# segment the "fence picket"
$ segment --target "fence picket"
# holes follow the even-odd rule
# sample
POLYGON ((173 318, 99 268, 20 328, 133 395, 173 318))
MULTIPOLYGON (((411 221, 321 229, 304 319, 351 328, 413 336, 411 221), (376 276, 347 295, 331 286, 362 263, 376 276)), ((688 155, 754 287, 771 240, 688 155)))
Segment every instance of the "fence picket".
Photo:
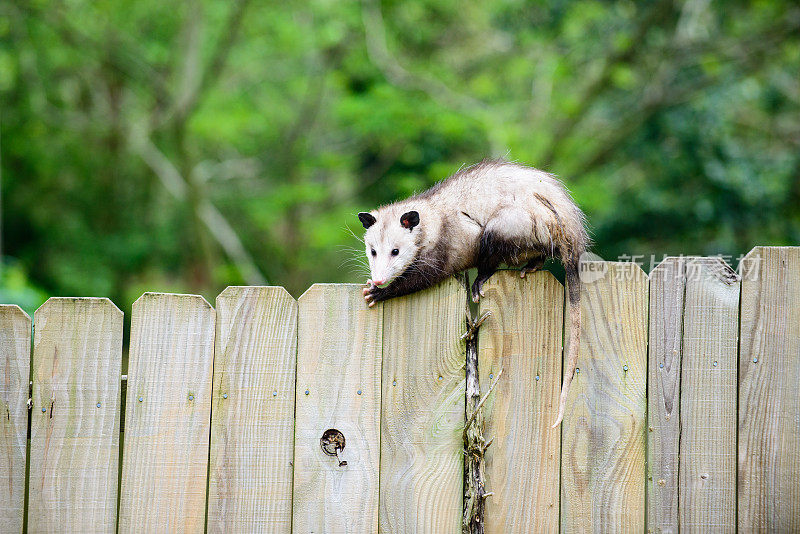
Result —
POLYGON ((686 282, 686 257, 670 257, 665 259, 650 273, 649 298, 648 426, 647 515, 649 531, 659 533, 678 533, 678 491, 680 428, 680 382, 684 299, 686 282))
POLYGON ((562 368, 562 332, 564 305, 564 287, 548 272, 533 273, 521 281, 517 271, 503 271, 495 274, 485 286, 486 297, 481 301, 481 312, 492 312, 481 328, 479 338, 479 366, 482 389, 484 395, 502 369, 499 381, 485 404, 485 438, 494 440, 486 455, 486 471, 487 491, 494 493, 486 503, 486 533, 502 533, 557 532, 559 523, 559 491, 560 431, 550 427, 557 414, 562 368))
POLYGON ((124 438, 123 467, 119 520, 119 532, 203 532, 205 525, 207 467, 208 463, 212 375, 215 328, 215 311, 203 298, 198 296, 146 293, 133 304, 124 438))
POLYGON ((16 305, 0 305, 0 378, 0 401, 6 412, 6 419, 0 419, 0 480, 5 481, 0 487, 0 521, 4 532, 22 532, 23 528, 28 411, 27 405, 30 362, 31 330, 31 319, 16 305))
POLYGON ((294 532, 327 532, 356 533, 377 531, 379 453, 380 449, 381 361, 382 310, 380 305, 374 309, 366 308, 359 284, 315 284, 300 297, 296 408, 294 500, 294 532), (346 465, 339 465, 340 460, 323 452, 320 439, 327 430, 338 430, 344 437, 345 445, 339 457, 346 465))
POLYGON ((118 479, 120 404, 120 370, 122 355, 123 313, 107 299, 87 298, 51 298, 34 313, 33 408, 31 416, 31 432, 28 531, 33 532, 115 532, 118 479))
POLYGON ((383 397, 381 430, 380 531, 386 533, 424 532, 429 533, 451 533, 460 530, 462 509, 464 397, 465 387, 465 347, 460 337, 465 327, 465 291, 458 281, 450 279, 430 289, 384 303, 383 352, 383 397))
POLYGON ((590 274, 606 271, 605 275, 594 281, 585 280, 582 286, 582 334, 578 367, 580 371, 572 382, 562 432, 562 489, 561 522, 563 531, 615 531, 640 532, 645 530, 645 465, 646 361, 648 278, 635 263, 600 262, 591 269, 590 274))
POLYGON ((229 287, 216 299, 217 308, 209 477, 208 532, 243 532, 266 531, 278 533, 291 531, 292 469, 293 454, 296 350, 297 338, 297 303, 282 287, 229 287))
POLYGON ((710 529, 716 532, 735 532, 736 519, 735 502, 736 496, 736 363, 738 330, 739 284, 738 276, 719 258, 693 258, 686 264, 686 282, 683 325, 680 398, 681 412, 679 512, 680 530, 684 532, 702 532, 710 529))
POLYGON ((800 378, 800 247, 755 247, 741 262, 741 308, 739 370, 738 457, 738 526, 743 532, 758 531, 791 532, 800 531, 800 394, 797 389, 800 378))

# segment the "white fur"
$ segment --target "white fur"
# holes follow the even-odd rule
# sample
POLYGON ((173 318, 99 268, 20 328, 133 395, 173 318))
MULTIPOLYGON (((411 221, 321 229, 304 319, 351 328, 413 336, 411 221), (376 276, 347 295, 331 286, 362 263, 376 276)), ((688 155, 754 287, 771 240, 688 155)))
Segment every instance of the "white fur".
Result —
MULTIPOLYGON (((464 169, 425 192, 395 203, 381 207, 371 212, 377 221, 365 232, 365 243, 372 279, 388 283, 403 273, 420 251, 425 252, 440 243, 440 233, 446 232, 447 271, 457 272, 475 265, 481 232, 485 229, 505 238, 552 251, 559 248, 562 255, 583 253, 588 240, 583 216, 560 181, 548 173, 518 164, 500 161, 486 161, 464 169), (410 210, 418 211, 420 218, 419 226, 410 230, 402 227, 400 217, 410 210), (391 249, 399 249, 399 256, 391 256, 391 249), (376 250, 377 256, 372 256, 371 249, 376 250)), ((527 258, 517 258, 521 264, 527 258)))

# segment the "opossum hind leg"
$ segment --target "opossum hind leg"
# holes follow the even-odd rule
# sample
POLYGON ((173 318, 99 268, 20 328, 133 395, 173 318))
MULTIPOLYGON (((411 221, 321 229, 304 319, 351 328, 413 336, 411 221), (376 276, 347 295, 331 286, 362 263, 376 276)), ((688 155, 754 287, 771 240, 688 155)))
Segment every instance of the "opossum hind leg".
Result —
POLYGON ((527 245, 526 233, 530 233, 532 225, 529 215, 523 210, 508 208, 499 211, 497 215, 487 222, 481 234, 477 261, 478 273, 471 292, 473 301, 478 302, 483 294, 482 288, 485 282, 494 274, 501 263, 512 264, 518 264, 530 255, 527 245))
POLYGON ((527 273, 535 272, 541 269, 545 262, 545 255, 539 255, 532 258, 521 268, 520 273, 520 278, 525 278, 527 273))

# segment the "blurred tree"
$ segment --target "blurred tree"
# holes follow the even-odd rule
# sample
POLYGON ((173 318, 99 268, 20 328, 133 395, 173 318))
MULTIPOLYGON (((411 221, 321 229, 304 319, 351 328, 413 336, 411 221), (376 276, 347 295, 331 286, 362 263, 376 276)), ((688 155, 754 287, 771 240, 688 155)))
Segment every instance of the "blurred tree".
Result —
POLYGON ((194 291, 211 298, 227 284, 282 284, 297 296, 315 281, 362 281, 356 212, 408 195, 483 157, 510 157, 561 175, 589 216, 598 253, 611 259, 621 254, 741 254, 755 244, 796 244, 800 239, 800 8, 792 1, 727 2, 706 0, 499 2, 467 4, 450 0, 255 3, 188 0, 184 3, 91 1, 52 2, 9 0, 0 4, 0 94, 4 254, 13 260, 29 285, 51 294, 108 295, 126 310, 143 290, 194 291))

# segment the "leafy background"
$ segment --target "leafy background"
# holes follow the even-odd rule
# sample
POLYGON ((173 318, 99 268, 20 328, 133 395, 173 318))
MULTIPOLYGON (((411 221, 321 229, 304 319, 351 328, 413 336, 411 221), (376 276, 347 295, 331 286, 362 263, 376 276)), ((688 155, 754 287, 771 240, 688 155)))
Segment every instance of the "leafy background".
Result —
POLYGON ((366 277, 358 269, 360 227, 354 213, 413 193, 484 157, 507 157, 559 174, 590 219, 596 252, 609 260, 626 254, 660 258, 667 254, 724 254, 735 258, 757 244, 798 244, 800 233, 800 8, 794 1, 519 1, 391 0, 279 2, 217 1, 5 0, 0 3, 0 146, 2 209, 0 301, 19 303, 30 313, 49 295, 109 296, 125 311, 143 291, 197 292, 212 300, 227 284, 280 284, 297 297, 313 282, 362 282, 366 277))

